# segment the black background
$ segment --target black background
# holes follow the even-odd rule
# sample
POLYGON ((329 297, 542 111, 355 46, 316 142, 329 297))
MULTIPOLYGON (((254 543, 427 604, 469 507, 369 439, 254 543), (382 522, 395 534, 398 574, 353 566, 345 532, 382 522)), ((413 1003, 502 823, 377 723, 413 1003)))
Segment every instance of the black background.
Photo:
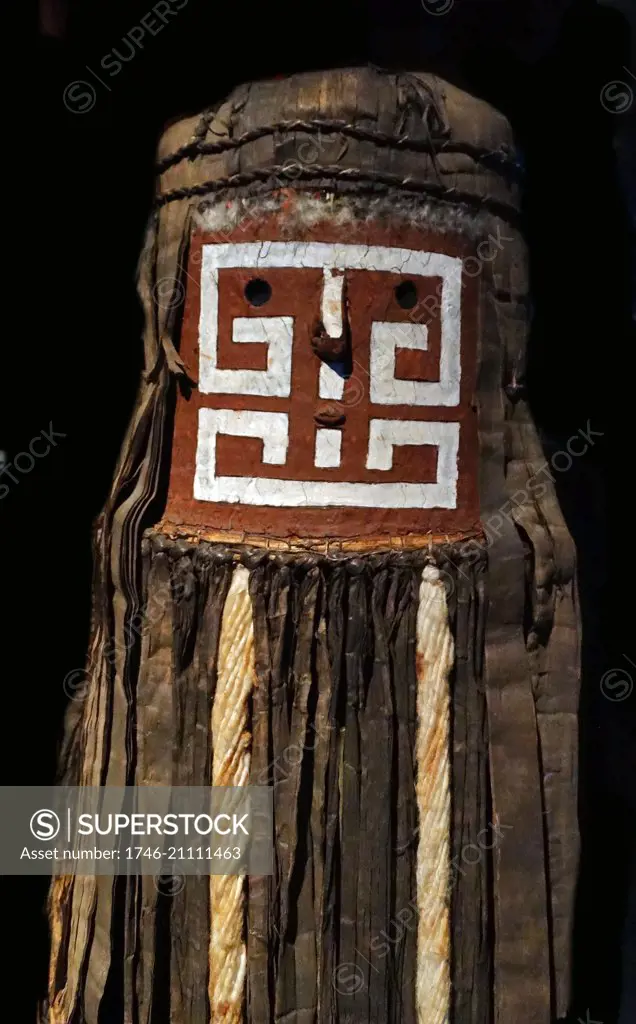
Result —
MULTIPOLYGON (((435 17, 417 0, 328 0, 318 3, 217 3, 189 0, 154 38, 148 33, 118 74, 109 78, 99 63, 114 52, 131 55, 123 38, 151 8, 151 3, 74 0, 64 18, 63 3, 44 4, 38 44, 38 83, 34 103, 9 148, 14 179, 26 161, 36 171, 28 201, 5 194, 4 210, 21 216, 26 205, 33 218, 18 265, 23 294, 14 328, 5 331, 4 377, 16 402, 1 443, 9 461, 50 424, 65 437, 14 484, 0 505, 8 515, 5 552, 4 729, 9 756, 3 784, 33 784, 52 781, 66 700, 62 683, 68 673, 84 664, 90 615, 91 525, 105 498, 141 371, 141 318, 134 287, 135 266, 153 190, 153 156, 157 137, 167 120, 202 109, 242 81, 303 70, 363 63, 437 71, 495 104, 513 121, 526 162, 528 174, 526 226, 531 252, 536 317, 530 353, 530 391, 539 424, 556 447, 588 425, 604 435, 556 481, 579 556, 584 652, 581 740, 583 850, 577 914, 574 1023, 578 1018, 616 1024, 623 990, 622 1024, 636 1020, 634 922, 625 928, 630 869, 633 903, 636 805, 636 693, 620 703, 603 697, 599 681, 610 668, 636 674, 625 656, 634 658, 633 435, 627 426, 634 401, 627 196, 620 186, 614 143, 620 141, 627 167, 631 111, 616 113, 604 109, 599 95, 608 82, 625 78, 630 59, 628 23, 619 13, 587 1, 457 0, 449 13, 435 17), (82 113, 64 106, 64 90, 77 79, 95 87, 95 105, 82 113)), ((44 995, 47 944, 44 879, 9 879, 6 930, 16 965, 5 964, 5 987, 19 996, 10 1020, 33 1021, 35 1001, 44 995)))

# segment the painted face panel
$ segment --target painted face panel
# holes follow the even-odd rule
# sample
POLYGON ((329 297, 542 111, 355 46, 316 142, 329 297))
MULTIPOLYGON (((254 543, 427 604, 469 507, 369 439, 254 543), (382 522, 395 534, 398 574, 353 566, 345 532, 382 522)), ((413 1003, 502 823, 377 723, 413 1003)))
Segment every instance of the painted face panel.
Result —
POLYGON ((235 237, 195 236, 190 249, 181 354, 199 385, 188 397, 178 397, 167 520, 180 524, 277 536, 333 537, 468 532, 477 525, 477 433, 474 406, 476 289, 464 273, 460 246, 409 228, 392 237, 385 229, 367 227, 349 232, 346 242, 326 223, 298 240, 283 238, 275 220, 235 231, 235 237))

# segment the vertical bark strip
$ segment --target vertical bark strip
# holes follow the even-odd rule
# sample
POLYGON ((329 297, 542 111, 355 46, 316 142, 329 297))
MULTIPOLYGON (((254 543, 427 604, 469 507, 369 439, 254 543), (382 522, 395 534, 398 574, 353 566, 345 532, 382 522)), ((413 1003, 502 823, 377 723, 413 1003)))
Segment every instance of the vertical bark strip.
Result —
POLYGON ((369 638, 367 634, 367 598, 364 578, 359 571, 359 566, 354 563, 348 585, 344 627, 345 631, 343 674, 344 698, 344 724, 340 765, 339 835, 340 857, 340 928, 338 982, 338 1014, 346 1021, 362 1020, 362 1006, 366 1004, 370 966, 367 949, 363 940, 365 921, 358 914, 358 895, 361 877, 361 861, 371 855, 371 851, 360 843, 363 810, 361 786, 363 771, 362 759, 363 755, 360 716, 362 663, 369 638), (348 981, 348 970, 353 981, 348 981))
MULTIPOLYGON (((524 393, 507 408, 509 434, 506 486, 511 498, 513 518, 532 553, 532 570, 527 574, 530 597, 527 619, 531 622, 526 641, 537 718, 549 901, 549 932, 553 989, 553 1014, 559 1019, 567 1015, 570 995, 572 950, 572 928, 579 853, 578 830, 578 707, 580 664, 580 619, 577 601, 575 548, 561 512, 553 484, 554 480, 524 393)), ((513 259, 508 252, 501 253, 492 269, 498 285, 499 296, 494 305, 499 346, 506 355, 507 373, 506 385, 523 386, 526 345, 529 329, 526 311, 528 288, 527 256, 520 243, 513 259)))
MULTIPOLYGON (((49 908, 52 936, 48 1024, 167 1024, 241 1021, 244 1008, 248 1024, 415 1024, 439 985, 454 1024, 546 1024, 568 1006, 573 892, 578 849, 576 822, 576 737, 578 630, 573 555, 522 387, 528 290, 522 239, 515 228, 521 196, 511 128, 499 112, 432 74, 346 68, 242 86, 215 109, 169 127, 160 144, 157 198, 140 264, 139 293, 145 316, 143 378, 108 500, 96 526, 93 610, 86 699, 69 719, 60 772, 65 784, 206 783, 219 778, 274 786, 275 874, 268 879, 213 879, 205 895, 195 878, 168 900, 142 880, 79 877, 53 881, 49 908), (321 203, 331 211, 344 204, 343 238, 352 219, 429 227, 472 242, 480 256, 480 314, 475 402, 479 420, 479 519, 490 533, 476 566, 452 543, 409 554, 387 536, 387 552, 351 558, 339 552, 274 554, 234 536, 235 547, 176 540, 166 525, 152 528, 165 505, 172 421, 175 378, 184 376, 178 351, 190 232, 211 214, 217 217, 259 218, 259 202, 290 214, 290 237, 302 223, 293 207, 321 203), (415 658, 431 639, 417 589, 433 587, 441 617, 441 580, 420 579, 424 560, 435 561, 453 582, 448 612, 456 648, 449 713, 435 719, 433 704, 447 684, 415 658), (454 869, 447 901, 428 857, 441 836, 421 823, 428 814, 446 815, 454 869), (141 636, 136 629, 151 594, 166 580, 171 590, 161 616, 141 636), (449 739, 452 730, 452 780, 423 798, 429 767, 440 769, 449 739), (251 710, 254 738, 251 765, 248 730, 251 710)), ((425 1024, 445 1011, 441 993, 425 1024)))
POLYGON ((393 979, 415 979, 417 958, 417 923, 416 852, 418 840, 417 804, 415 799, 417 708, 416 638, 416 623, 421 567, 417 564, 401 569, 393 585, 392 621, 389 633, 389 644, 393 701, 395 711, 394 752, 392 771, 393 838, 395 856, 391 884, 390 920, 395 923, 389 934, 392 945, 392 962, 389 973, 391 995, 388 1020, 393 1024, 416 1020, 416 995, 414 982, 393 986, 393 979))
POLYGON ((287 746, 279 749, 282 766, 277 806, 281 830, 280 918, 279 983, 276 995, 276 1013, 299 1024, 308 1024, 315 1010, 316 972, 316 945, 313 914, 313 861, 309 819, 311 792, 311 753, 307 744, 307 729, 310 693, 312 688, 315 620, 320 581, 320 574, 315 566, 306 571, 301 561, 297 570, 299 579, 293 593, 294 629, 287 634, 294 637, 286 699, 281 709, 286 718, 283 728, 287 746))
POLYGON ((549 1024, 551 1017, 551 986, 547 880, 545 853, 545 817, 543 812, 536 709, 524 632, 527 612, 525 547, 511 517, 503 514, 507 508, 507 465, 501 453, 509 455, 508 402, 502 391, 506 378, 507 354, 502 348, 495 306, 491 292, 484 285, 481 318, 482 356, 478 381, 480 397, 481 504, 484 521, 491 529, 488 569, 488 599, 484 659, 488 715, 489 761, 494 825, 509 827, 505 840, 496 844, 493 851, 495 1024, 523 1018, 529 1024, 549 1024))
MULTIPOLYGON (((451 973, 457 1024, 487 1024, 488 956, 471 941, 476 933, 485 945, 489 922, 486 889, 491 853, 487 847, 477 865, 461 859, 462 851, 486 825, 484 704, 478 651, 482 634, 481 566, 474 567, 452 547, 441 578, 450 580, 449 617, 458 645, 453 677, 453 826, 448 816, 446 842, 456 863, 448 909, 449 872, 436 894, 447 919, 421 909, 416 882, 417 858, 432 847, 433 829, 418 824, 416 765, 420 784, 432 781, 426 757, 439 766, 442 734, 431 726, 427 756, 416 751, 417 713, 425 697, 436 702, 434 686, 423 681, 421 651, 429 627, 421 598, 422 553, 355 556, 268 555, 201 542, 194 546, 153 533, 146 548, 145 599, 138 686, 138 769, 146 778, 175 784, 241 781, 274 787, 275 875, 244 881, 217 875, 210 884, 193 876, 175 893, 158 892, 149 878, 127 887, 138 908, 127 942, 137 944, 138 955, 127 976, 111 971, 106 998, 114 999, 118 988, 144 1024, 195 1022, 270 1024, 324 1022, 418 1024, 423 987, 416 988, 423 927, 433 945, 441 923, 453 932, 454 956, 443 965, 449 989, 451 973)), ((63 976, 66 942, 62 932, 55 961, 63 976)), ((431 795, 432 814, 448 813, 431 795)), ((442 583, 427 582, 438 598, 442 583)))
MULTIPOLYGON (((222 612, 232 576, 231 564, 210 559, 207 552, 201 551, 190 556, 184 554, 173 562, 172 591, 175 607, 175 631, 172 640, 176 697, 172 758, 173 786, 208 785, 212 769, 212 735, 210 727, 210 709, 214 701, 222 612)), ((174 893, 160 895, 168 915, 169 943, 161 933, 162 949, 170 964, 160 962, 158 970, 165 979, 158 990, 155 1008, 159 1013, 169 1003, 174 1019, 207 1020, 209 1011, 207 987, 204 982, 208 974, 209 882, 205 877, 191 876, 179 882, 174 893)))
POLYGON ((453 608, 452 629, 455 646, 455 659, 452 681, 451 721, 452 727, 452 810, 451 913, 453 925, 452 944, 452 1020, 474 1024, 490 1024, 492 1013, 491 889, 492 885, 492 851, 497 843, 505 840, 506 830, 499 834, 493 829, 489 803, 488 744, 485 689, 482 672, 485 607, 484 563, 466 559, 445 570, 449 591, 449 610, 453 608))
MULTIPOLYGON (((254 641, 254 656, 256 681, 252 705, 252 754, 250 766, 250 784, 259 786, 274 785, 272 777, 272 744, 270 726, 271 681, 272 677, 268 637, 267 632, 255 625, 265 620, 269 597, 269 583, 263 565, 254 568, 250 576, 250 592, 255 620, 254 641)), ((247 929, 249 937, 249 952, 247 968, 247 1021, 251 1024, 270 1019, 272 1000, 270 953, 274 943, 272 901, 272 879, 268 876, 249 876, 247 880, 248 888, 248 906, 247 929)))
MULTIPOLYGON (((138 776, 148 785, 170 785, 172 780, 172 756, 175 712, 174 703, 175 688, 173 670, 173 633, 179 634, 178 616, 171 579, 172 561, 167 552, 158 551, 151 557, 146 579, 145 624, 141 638, 140 667, 137 690, 138 707, 137 722, 137 738, 138 776)), ((152 1019, 152 1007, 157 973, 167 974, 170 966, 158 955, 157 918, 160 894, 153 878, 143 877, 136 879, 131 877, 127 882, 130 889, 136 881, 140 888, 141 915, 138 960, 134 962, 136 995, 141 1023, 146 1024, 152 1019)))

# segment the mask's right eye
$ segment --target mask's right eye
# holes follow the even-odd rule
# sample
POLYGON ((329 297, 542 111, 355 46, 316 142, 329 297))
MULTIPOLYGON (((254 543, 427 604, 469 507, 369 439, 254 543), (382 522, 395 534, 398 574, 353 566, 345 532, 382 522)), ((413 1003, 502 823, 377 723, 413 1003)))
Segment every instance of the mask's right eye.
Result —
POLYGON ((407 280, 397 285, 394 290, 395 298, 399 306, 404 309, 411 309, 417 304, 417 291, 416 286, 413 281, 407 280))
POLYGON ((271 297, 272 291, 270 284, 265 280, 258 278, 253 278, 245 285, 244 292, 245 297, 249 304, 255 307, 261 306, 267 303, 271 297))

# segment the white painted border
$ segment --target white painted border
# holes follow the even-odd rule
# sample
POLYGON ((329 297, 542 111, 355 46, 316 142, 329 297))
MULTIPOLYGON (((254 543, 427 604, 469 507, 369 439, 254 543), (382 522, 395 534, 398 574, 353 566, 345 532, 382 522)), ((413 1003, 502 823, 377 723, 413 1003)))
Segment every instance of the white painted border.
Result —
MULTIPOLYGON (((381 375, 376 387, 371 381, 371 400, 383 404, 404 404, 457 406, 460 398, 461 277, 462 259, 444 254, 394 247, 289 241, 209 244, 202 247, 201 284, 199 386, 202 393, 247 394, 286 397, 290 395, 293 317, 234 318, 233 342, 261 340, 268 344, 268 370, 218 370, 218 273, 220 269, 316 268, 324 270, 321 311, 330 335, 342 328, 337 309, 342 283, 332 272, 345 269, 392 272, 408 276, 433 276, 442 278, 440 301, 441 335, 440 382, 395 382, 391 388, 387 375, 395 363, 396 347, 427 347, 426 327, 418 324, 390 324, 377 321, 372 328, 371 368, 381 375), (380 366, 377 352, 373 353, 374 326, 376 343, 388 345, 380 366)), ((389 470, 395 444, 435 444, 439 449, 437 482, 432 484, 301 481, 216 476, 216 434, 260 437, 263 441, 263 463, 285 465, 288 442, 288 416, 284 413, 200 409, 194 492, 196 500, 280 507, 456 508, 460 423, 371 419, 367 467, 389 470)), ((331 369, 320 377, 319 396, 341 397, 343 382, 331 369)), ((320 443, 315 454, 322 459, 320 443)))
POLYGON ((325 428, 316 429, 314 464, 318 468, 332 468, 339 467, 341 463, 342 433, 341 430, 325 428))
MULTIPOLYGON (((292 351, 293 339, 293 316, 274 316, 270 317, 235 317, 232 324, 232 343, 267 343, 267 370, 241 369, 221 369, 217 367, 218 329, 208 330, 200 336, 200 376, 199 387, 202 393, 213 393, 240 394, 269 397, 289 397, 291 390, 292 351)), ((218 287, 212 304, 218 304, 218 287)), ((213 315, 216 324, 217 316, 216 310, 213 315)))
POLYGON ((284 464, 288 445, 288 418, 286 413, 223 410, 200 408, 194 494, 196 500, 280 507, 350 507, 395 509, 416 508, 457 508, 459 422, 404 421, 371 419, 370 424, 370 467, 390 469, 393 445, 408 443, 433 444, 439 447, 437 483, 368 483, 269 479, 261 477, 216 477, 216 438, 218 433, 263 438, 263 463, 284 464))
POLYGON ((398 348, 424 351, 428 350, 428 329, 427 324, 374 321, 371 326, 370 351, 370 401, 375 404, 454 407, 460 402, 460 360, 442 349, 439 381, 424 381, 395 378, 396 354, 398 348))
MULTIPOLYGON (((266 241, 243 243, 209 243, 202 246, 201 275, 201 303, 199 327, 199 386, 201 393, 237 393, 286 396, 290 393, 288 377, 278 358, 271 364, 268 356, 268 371, 222 370, 216 369, 218 338, 218 273, 220 269, 318 268, 323 270, 323 316, 328 298, 331 315, 327 318, 330 331, 337 331, 338 323, 333 306, 339 283, 329 272, 346 269, 390 272, 413 276, 436 276, 442 279, 440 302, 441 334, 440 375, 440 393, 426 392, 424 405, 456 406, 459 402, 461 316, 461 279, 462 259, 444 254, 403 248, 315 242, 266 241), (243 375, 261 375, 252 379, 243 375), (230 386, 231 378, 237 382, 230 386)), ((329 367, 330 373, 320 375, 320 397, 341 397, 342 380, 326 380, 331 375, 337 377, 329 367)), ((290 318, 260 318, 265 323, 268 319, 284 321, 290 318)), ((291 351, 286 368, 291 372, 291 351)))

